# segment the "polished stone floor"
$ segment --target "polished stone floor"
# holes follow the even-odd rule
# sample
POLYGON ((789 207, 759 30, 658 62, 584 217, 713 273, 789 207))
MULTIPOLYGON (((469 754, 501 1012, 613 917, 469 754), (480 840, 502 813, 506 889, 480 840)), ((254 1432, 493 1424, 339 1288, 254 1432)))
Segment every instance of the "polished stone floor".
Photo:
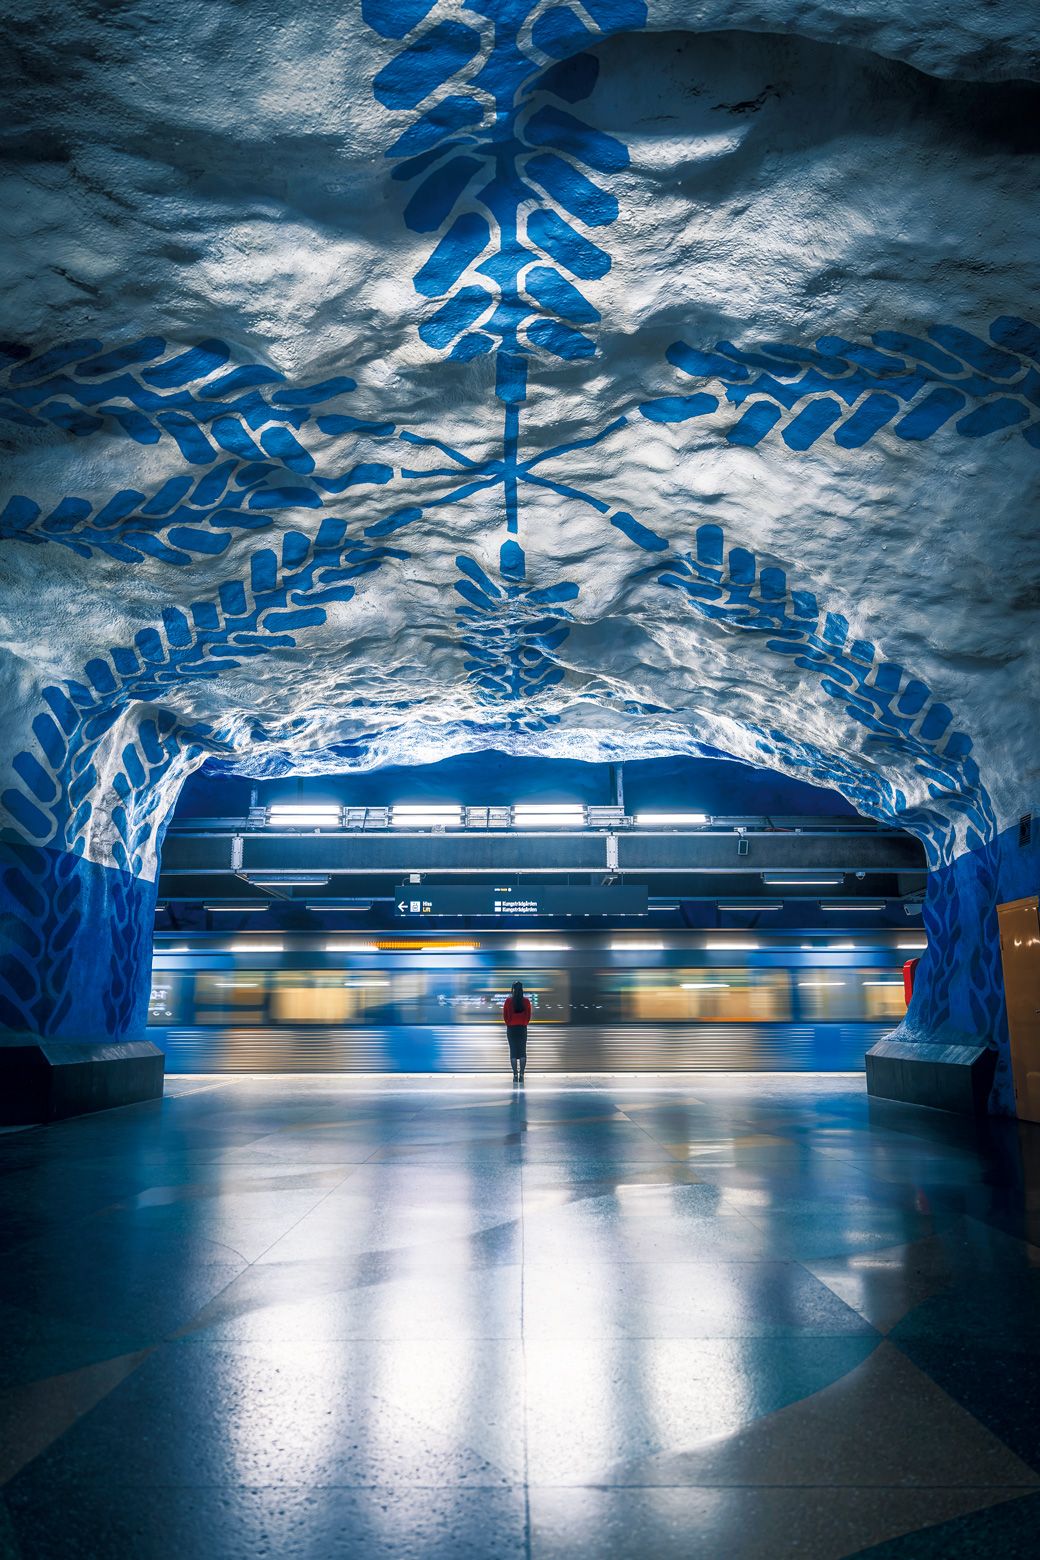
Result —
POLYGON ((522 1095, 491 1079, 175 1078, 163 1102, 0 1136, 0 1555, 25 1560, 301 1560, 522 1557, 526 1560, 800 1560, 1036 1557, 1040 1544, 1040 1128, 970 1122, 866 1099, 859 1076, 532 1079, 522 1095))

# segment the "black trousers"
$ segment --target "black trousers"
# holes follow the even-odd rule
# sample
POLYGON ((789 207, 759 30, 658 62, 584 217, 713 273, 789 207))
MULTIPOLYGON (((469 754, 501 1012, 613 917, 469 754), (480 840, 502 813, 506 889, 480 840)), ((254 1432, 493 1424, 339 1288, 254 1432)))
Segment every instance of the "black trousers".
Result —
POLYGON ((527 1052, 527 1025, 509 1025, 507 1029, 509 1048, 511 1061, 526 1060, 527 1052))

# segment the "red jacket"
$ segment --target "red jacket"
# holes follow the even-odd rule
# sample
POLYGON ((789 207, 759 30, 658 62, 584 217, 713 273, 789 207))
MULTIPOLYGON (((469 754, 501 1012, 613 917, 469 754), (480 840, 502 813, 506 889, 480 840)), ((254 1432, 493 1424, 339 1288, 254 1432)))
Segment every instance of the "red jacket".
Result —
POLYGON ((503 1018, 506 1025, 512 1027, 529 1024, 531 1017, 532 1009, 530 1000, 525 997, 523 1001, 519 1012, 515 1011, 511 994, 503 1003, 503 1018))

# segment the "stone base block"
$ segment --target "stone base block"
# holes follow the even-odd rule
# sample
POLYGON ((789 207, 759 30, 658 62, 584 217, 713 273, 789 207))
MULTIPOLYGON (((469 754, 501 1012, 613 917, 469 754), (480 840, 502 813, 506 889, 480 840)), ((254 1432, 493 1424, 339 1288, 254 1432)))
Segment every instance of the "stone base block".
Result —
POLYGON ((981 1113, 986 1111, 996 1063, 996 1050, 981 1044, 939 1044, 917 1043, 889 1038, 877 1042, 865 1056, 868 1093, 874 1096, 961 1113, 981 1113))
POLYGON ((0 1126, 40 1123, 162 1097, 165 1059, 163 1053, 149 1041, 83 1043, 16 1037, 0 1038, 0 1126))

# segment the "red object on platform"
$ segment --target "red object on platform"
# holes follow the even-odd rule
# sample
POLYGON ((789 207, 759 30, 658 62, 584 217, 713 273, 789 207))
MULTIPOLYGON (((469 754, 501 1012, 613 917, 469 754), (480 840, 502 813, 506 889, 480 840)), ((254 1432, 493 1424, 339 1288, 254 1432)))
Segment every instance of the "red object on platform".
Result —
POLYGON ((913 994, 917 965, 921 962, 918 956, 905 962, 903 968, 904 997, 908 1007, 913 994))
POLYGON ((505 1000, 503 1007, 503 1018, 508 1027, 526 1025, 530 1022, 532 1010, 530 1000, 525 997, 519 1013, 514 1009, 512 996, 505 1000))

